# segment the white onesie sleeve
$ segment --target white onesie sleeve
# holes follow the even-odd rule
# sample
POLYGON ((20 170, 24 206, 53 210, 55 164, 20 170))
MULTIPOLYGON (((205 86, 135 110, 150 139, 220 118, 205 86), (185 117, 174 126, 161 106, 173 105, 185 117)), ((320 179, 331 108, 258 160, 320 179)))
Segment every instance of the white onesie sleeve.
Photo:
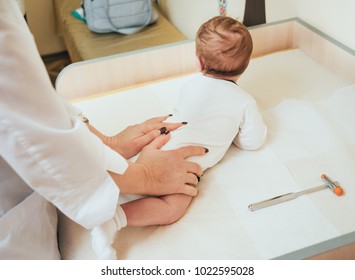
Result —
POLYGON ((267 133, 267 128, 264 122, 261 114, 259 110, 255 101, 251 101, 245 108, 243 114, 243 118, 237 135, 233 141, 234 144, 238 147, 245 150, 257 150, 262 146, 265 141, 267 133))

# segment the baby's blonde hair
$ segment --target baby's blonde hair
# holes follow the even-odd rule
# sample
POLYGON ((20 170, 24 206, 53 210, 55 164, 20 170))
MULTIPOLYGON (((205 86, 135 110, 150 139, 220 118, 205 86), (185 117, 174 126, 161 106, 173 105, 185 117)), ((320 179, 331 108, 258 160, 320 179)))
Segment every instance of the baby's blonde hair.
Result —
POLYGON ((233 18, 221 16, 217 16, 204 23, 198 30, 196 38, 196 54, 203 64, 202 72, 208 74, 231 77, 237 76, 243 73, 248 66, 253 47, 252 38, 247 28, 242 24, 233 18))

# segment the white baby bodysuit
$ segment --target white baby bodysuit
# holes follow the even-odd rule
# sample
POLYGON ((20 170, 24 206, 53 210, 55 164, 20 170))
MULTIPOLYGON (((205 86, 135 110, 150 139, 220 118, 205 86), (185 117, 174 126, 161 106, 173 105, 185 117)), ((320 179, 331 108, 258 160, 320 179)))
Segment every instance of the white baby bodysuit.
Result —
POLYGON ((188 159, 200 164, 203 170, 213 166, 222 158, 232 142, 238 147, 245 150, 255 150, 261 147, 265 140, 267 129, 256 103, 253 98, 232 81, 217 79, 208 77, 201 74, 185 84, 181 91, 177 104, 175 105, 172 117, 167 120, 170 122, 179 122, 186 121, 188 124, 171 133, 171 140, 162 148, 168 150, 177 148, 188 145, 195 145, 202 146, 209 149, 209 153, 202 157, 196 157, 188 159))

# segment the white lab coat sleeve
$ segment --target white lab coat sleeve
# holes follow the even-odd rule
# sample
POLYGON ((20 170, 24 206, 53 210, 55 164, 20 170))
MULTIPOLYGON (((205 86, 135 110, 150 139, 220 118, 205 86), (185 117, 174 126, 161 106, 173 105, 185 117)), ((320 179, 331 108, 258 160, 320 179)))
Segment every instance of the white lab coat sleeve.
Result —
MULTIPOLYGON (((105 145, 104 147, 103 145, 104 158, 104 163, 103 165, 106 170, 111 171, 118 174, 123 174, 128 166, 127 160, 121 156, 117 154, 118 153, 113 150, 105 145)), ((67 110, 70 115, 74 117, 74 118, 79 116, 79 115, 83 113, 76 107, 70 103, 63 99, 62 100, 62 101, 66 107, 67 110)))
POLYGON ((258 108, 257 104, 254 99, 253 101, 249 102, 244 109, 242 120, 241 125, 240 123, 239 131, 235 138, 233 142, 236 146, 244 150, 256 150, 260 148, 264 143, 266 139, 267 133, 267 127, 264 122, 262 115, 258 108))
POLYGON ((106 170, 109 169, 118 173, 123 173, 127 167, 127 163, 124 159, 104 145, 77 117, 70 114, 62 101, 57 95, 51 83, 32 36, 19 10, 12 1, 0 1, 0 62, 0 154, 9 165, 32 189, 61 210, 65 215, 86 228, 91 228, 113 217, 120 192, 106 170))

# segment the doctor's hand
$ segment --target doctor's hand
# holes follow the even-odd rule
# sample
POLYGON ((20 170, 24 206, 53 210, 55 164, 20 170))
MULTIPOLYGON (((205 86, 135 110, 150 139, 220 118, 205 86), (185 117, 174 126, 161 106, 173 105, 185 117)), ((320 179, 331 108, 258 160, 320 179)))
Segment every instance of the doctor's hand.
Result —
POLYGON ((151 143, 154 139, 163 134, 181 127, 184 123, 162 123, 170 116, 164 116, 160 117, 152 118, 142 123, 129 126, 125 129, 116 135, 110 137, 106 137, 104 143, 106 144, 125 158, 128 159, 134 156, 140 152, 146 146, 151 143))
POLYGON ((198 164, 185 160, 192 156, 203 156, 209 151, 203 147, 195 146, 188 146, 173 150, 165 151, 159 150, 169 139, 171 135, 161 135, 144 148, 135 163, 131 163, 123 175, 110 173, 112 177, 120 188, 121 193, 132 194, 155 195, 161 195, 177 193, 182 193, 191 196, 195 196, 198 192, 195 187, 198 182, 198 177, 202 176, 202 169, 198 164))

